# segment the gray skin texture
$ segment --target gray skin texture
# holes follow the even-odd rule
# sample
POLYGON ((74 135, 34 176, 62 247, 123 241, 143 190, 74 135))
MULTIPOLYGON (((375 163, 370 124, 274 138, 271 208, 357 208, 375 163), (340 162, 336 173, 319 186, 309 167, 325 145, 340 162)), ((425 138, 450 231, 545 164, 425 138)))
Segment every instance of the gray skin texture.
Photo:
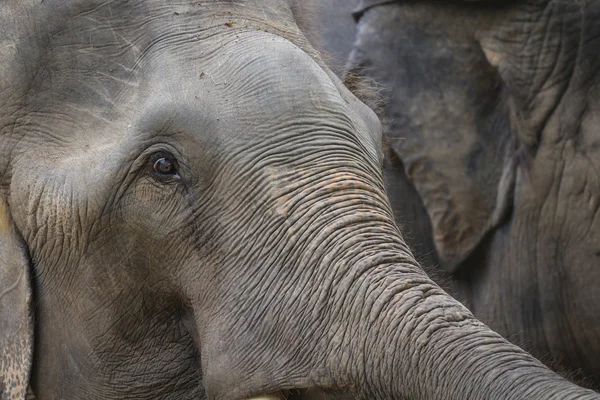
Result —
POLYGON ((595 393, 573 385, 489 329, 427 277, 412 256, 394 222, 381 177, 381 127, 373 112, 355 98, 328 69, 300 32, 295 4, 278 1, 14 1, 5 2, 0 9, 0 124, 2 176, 0 308, 0 399, 22 399, 29 379, 38 399, 239 399, 291 389, 312 389, 312 398, 393 399, 600 399, 595 393))
POLYGON ((380 81, 387 104, 381 115, 392 122, 386 134, 390 155, 385 173, 388 194, 399 221, 417 235, 405 235, 410 246, 440 270, 442 281, 451 273, 450 292, 465 303, 484 323, 555 367, 587 379, 586 384, 599 388, 600 378, 600 161, 600 55, 599 1, 522 1, 499 4, 425 1, 368 6, 358 24, 356 42, 348 64, 356 66, 350 71, 380 81), (414 206, 415 190, 422 204, 414 206), (407 178, 414 190, 405 191, 407 178))

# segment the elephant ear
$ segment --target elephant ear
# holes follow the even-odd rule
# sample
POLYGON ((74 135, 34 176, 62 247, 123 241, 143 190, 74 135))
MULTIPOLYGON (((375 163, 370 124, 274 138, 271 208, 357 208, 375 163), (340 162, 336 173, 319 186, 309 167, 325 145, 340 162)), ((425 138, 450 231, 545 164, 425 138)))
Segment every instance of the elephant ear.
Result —
POLYGON ((33 336, 33 322, 31 312, 31 294, 28 256, 20 236, 11 220, 10 212, 5 202, 0 199, 0 400, 26 399, 32 358, 33 336))
POLYGON ((348 64, 354 66, 350 73, 366 75, 390 89, 383 92, 386 102, 383 118, 390 121, 386 137, 390 149, 402 163, 407 176, 416 189, 427 211, 432 227, 434 244, 442 267, 453 273, 482 241, 488 232, 500 224, 511 209, 515 172, 514 150, 508 93, 499 73, 488 61, 468 24, 458 22, 464 17, 459 6, 443 7, 438 4, 411 3, 371 8, 363 15, 358 27, 357 39, 348 64))

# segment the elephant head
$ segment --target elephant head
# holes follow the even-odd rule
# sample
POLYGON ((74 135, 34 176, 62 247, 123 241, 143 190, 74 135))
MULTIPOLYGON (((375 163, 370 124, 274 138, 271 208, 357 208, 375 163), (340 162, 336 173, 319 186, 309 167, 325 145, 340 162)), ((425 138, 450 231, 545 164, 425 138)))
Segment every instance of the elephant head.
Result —
MULTIPOLYGON (((392 158, 396 159, 421 198, 426 214, 412 214, 416 221, 429 220, 431 236, 416 238, 417 243, 433 243, 442 269, 454 275, 458 293, 481 320, 542 356, 547 354, 600 380, 600 309, 598 305, 600 230, 598 215, 600 203, 600 132, 597 127, 600 116, 600 60, 597 50, 600 29, 595 21, 600 12, 599 1, 584 2, 523 0, 503 3, 456 1, 443 4, 434 1, 398 2, 365 1, 359 13, 358 35, 350 62, 389 88, 384 114, 392 121, 387 135, 392 158)), ((402 209, 404 191, 391 200, 402 209)))
POLYGON ((468 310, 433 283, 413 259, 393 220, 381 179, 381 127, 373 112, 349 93, 320 60, 295 23, 296 5, 283 1, 102 1, 80 0, 49 2, 10 0, 0 10, 0 113, 2 188, 0 306, 1 347, 0 392, 2 399, 23 398, 29 380, 38 399, 158 398, 163 399, 239 399, 302 390, 351 398, 424 398, 598 399, 593 392, 574 386, 476 320, 468 310))

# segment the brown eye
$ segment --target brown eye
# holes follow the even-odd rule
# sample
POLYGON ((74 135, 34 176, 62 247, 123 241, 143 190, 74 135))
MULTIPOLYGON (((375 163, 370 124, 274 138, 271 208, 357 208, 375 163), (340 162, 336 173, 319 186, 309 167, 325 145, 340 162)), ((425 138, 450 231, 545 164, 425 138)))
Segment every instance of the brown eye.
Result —
POLYGON ((176 165, 174 161, 166 157, 162 157, 155 161, 153 168, 156 173, 160 175, 166 175, 177 176, 177 170, 176 165))

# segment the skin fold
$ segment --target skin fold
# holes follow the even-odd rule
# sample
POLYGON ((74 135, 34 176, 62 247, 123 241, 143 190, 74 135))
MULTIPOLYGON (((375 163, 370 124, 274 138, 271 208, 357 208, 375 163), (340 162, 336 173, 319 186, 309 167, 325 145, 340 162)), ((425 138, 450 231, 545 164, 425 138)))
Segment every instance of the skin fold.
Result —
POLYGON ((35 1, 7 1, 0 10, 0 116, 2 205, 0 219, 0 350, 0 399, 22 399, 30 382, 37 399, 244 399, 248 398, 407 399, 599 399, 598 394, 568 382, 487 327, 425 275, 400 234, 385 193, 381 171, 383 160, 381 126, 374 113, 351 94, 325 65, 298 27, 300 9, 294 2, 278 1, 35 1))
POLYGON ((508 2, 426 1, 407 2, 366 0, 357 8, 359 20, 348 71, 349 77, 362 76, 379 82, 385 105, 379 115, 388 122, 384 181, 398 224, 403 227, 405 238, 428 273, 471 309, 482 321, 560 371, 596 388, 600 385, 600 313, 598 251, 600 244, 598 154, 599 61, 597 51, 600 29, 595 21, 600 13, 599 1, 524 0, 508 2))

